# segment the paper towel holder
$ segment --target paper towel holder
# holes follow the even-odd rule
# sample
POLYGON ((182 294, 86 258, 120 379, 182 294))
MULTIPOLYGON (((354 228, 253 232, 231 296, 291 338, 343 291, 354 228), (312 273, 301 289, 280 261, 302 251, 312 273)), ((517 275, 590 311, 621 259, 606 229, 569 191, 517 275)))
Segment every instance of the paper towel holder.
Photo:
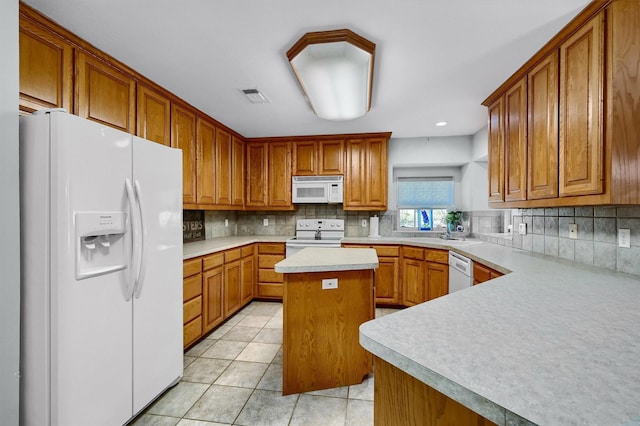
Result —
POLYGON ((379 219, 377 215, 374 215, 374 216, 370 218, 369 225, 370 230, 369 237, 372 238, 378 238, 380 237, 379 230, 379 219))

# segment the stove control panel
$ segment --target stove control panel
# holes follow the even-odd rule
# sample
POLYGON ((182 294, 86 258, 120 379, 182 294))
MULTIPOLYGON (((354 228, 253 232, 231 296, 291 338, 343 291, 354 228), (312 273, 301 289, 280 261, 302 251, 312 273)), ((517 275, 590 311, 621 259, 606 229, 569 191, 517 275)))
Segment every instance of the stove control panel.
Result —
POLYGON ((311 231, 319 230, 344 231, 344 219, 298 219, 296 226, 296 230, 313 230, 311 231))

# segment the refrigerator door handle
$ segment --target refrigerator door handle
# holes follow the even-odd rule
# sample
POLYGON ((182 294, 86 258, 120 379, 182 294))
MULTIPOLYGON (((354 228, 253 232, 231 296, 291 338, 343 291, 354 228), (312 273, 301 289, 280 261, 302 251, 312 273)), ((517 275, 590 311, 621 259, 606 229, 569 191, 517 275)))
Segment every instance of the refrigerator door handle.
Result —
POLYGON ((127 290, 125 300, 128 301, 133 297, 135 286, 135 281, 137 278, 137 272, 139 268, 138 261, 139 257, 137 253, 139 250, 140 230, 137 224, 136 218, 137 214, 135 206, 137 203, 132 183, 127 177, 125 180, 125 185, 128 201, 129 199, 130 220, 132 235, 132 248, 130 262, 130 269, 127 290))
POLYGON ((144 209, 142 197, 142 192, 140 184, 138 180, 135 180, 134 187, 138 207, 140 222, 140 251, 138 267, 135 282, 134 292, 135 298, 139 298, 142 291, 144 281, 145 263, 145 248, 147 229, 144 214, 144 209))

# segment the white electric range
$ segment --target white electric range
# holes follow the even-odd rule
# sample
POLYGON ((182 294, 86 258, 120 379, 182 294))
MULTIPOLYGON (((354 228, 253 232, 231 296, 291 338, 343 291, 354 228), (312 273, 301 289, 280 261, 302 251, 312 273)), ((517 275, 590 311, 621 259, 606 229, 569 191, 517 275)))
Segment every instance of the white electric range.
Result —
POLYGON ((307 247, 339 248, 344 237, 344 219, 299 219, 296 223, 296 236, 286 241, 286 258, 307 247))

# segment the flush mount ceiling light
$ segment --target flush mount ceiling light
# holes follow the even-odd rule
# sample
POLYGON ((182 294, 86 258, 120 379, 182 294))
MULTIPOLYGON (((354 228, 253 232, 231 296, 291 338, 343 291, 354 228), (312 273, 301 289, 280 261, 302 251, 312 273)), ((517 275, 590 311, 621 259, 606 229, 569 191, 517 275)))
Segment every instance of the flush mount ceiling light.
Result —
POLYGON ((287 57, 305 95, 315 114, 320 118, 339 121, 350 120, 363 116, 370 110, 375 50, 375 44, 347 29, 307 33, 288 50, 287 57))
POLYGON ((438 121, 440 122, 436 122, 435 125, 439 127, 446 126, 448 123, 445 121, 438 121))

